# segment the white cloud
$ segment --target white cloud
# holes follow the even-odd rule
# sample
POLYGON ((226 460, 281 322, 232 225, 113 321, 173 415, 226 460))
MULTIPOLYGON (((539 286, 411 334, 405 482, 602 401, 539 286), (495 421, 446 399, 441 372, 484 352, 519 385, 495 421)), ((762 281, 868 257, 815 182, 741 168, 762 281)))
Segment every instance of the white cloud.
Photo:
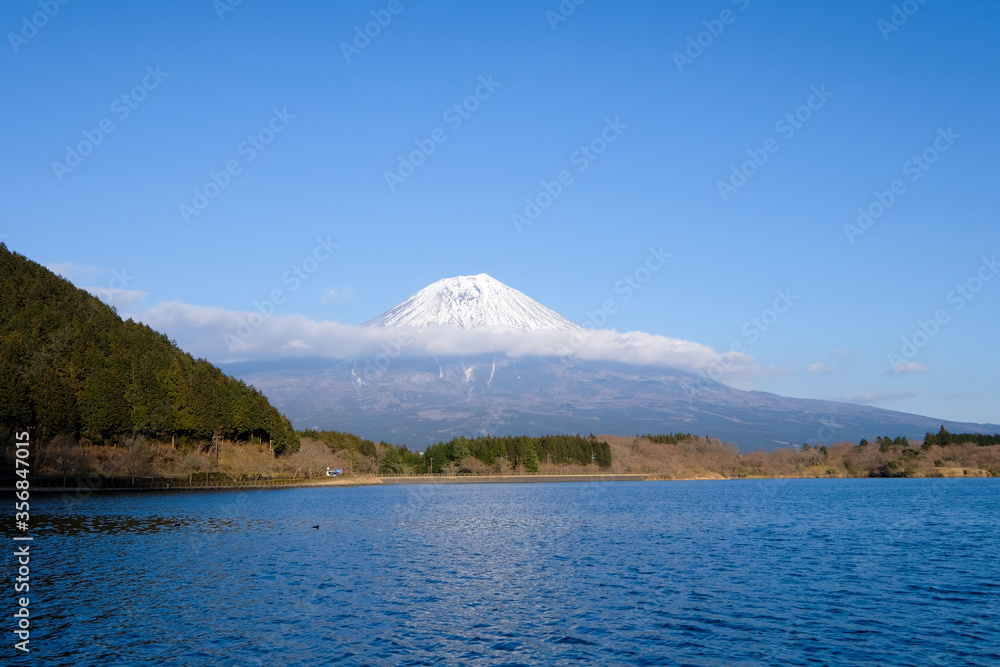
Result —
POLYGON ((619 333, 613 330, 543 331, 525 331, 507 328, 460 329, 448 327, 402 328, 369 328, 326 321, 317 322, 300 315, 273 315, 266 317, 256 312, 241 312, 167 301, 147 310, 134 312, 131 316, 177 340, 181 347, 192 354, 218 363, 299 357, 358 358, 386 353, 404 357, 446 355, 469 355, 498 352, 514 357, 550 355, 668 367, 697 372, 706 372, 709 377, 726 381, 732 378, 757 376, 771 372, 759 367, 753 358, 745 354, 721 354, 702 344, 638 332, 619 333))
POLYGON ((320 297, 320 304, 326 306, 353 301, 356 293, 354 289, 349 287, 345 287, 340 289, 334 288, 329 289, 320 297))
POLYGON ((97 279, 105 274, 105 269, 99 267, 71 262, 62 262, 47 265, 46 268, 75 284, 90 282, 97 279))
POLYGON ((112 305, 119 309, 126 308, 137 304, 145 299, 147 295, 146 291, 138 290, 115 289, 98 287, 83 287, 84 290, 95 296, 103 301, 107 304, 112 305))
POLYGON ((916 390, 903 390, 896 391, 869 393, 864 393, 848 394, 835 399, 835 400, 858 404, 869 405, 876 404, 888 400, 911 398, 918 396, 922 393, 916 390))
POLYGON ((887 372, 889 374, 900 374, 922 372, 927 371, 928 368, 913 362, 901 362, 887 372))
POLYGON ((835 371, 835 367, 826 365, 826 364, 819 362, 814 362, 809 365, 807 369, 808 373, 813 374, 830 374, 835 371))

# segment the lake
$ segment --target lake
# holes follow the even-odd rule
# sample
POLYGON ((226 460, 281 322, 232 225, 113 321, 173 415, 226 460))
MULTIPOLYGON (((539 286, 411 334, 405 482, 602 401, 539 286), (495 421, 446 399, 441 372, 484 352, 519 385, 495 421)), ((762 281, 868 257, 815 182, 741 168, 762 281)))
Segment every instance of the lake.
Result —
MULTIPOLYGON (((808 480, 386 486, 258 491, 33 497, 32 506, 32 652, 7 664, 313 665, 318 664, 444 665, 612 664, 633 665, 1000 665, 1000 480, 989 479, 808 480)), ((4 656, 14 654, 10 617, 4 656)), ((13 578, 13 558, 3 558, 4 577, 13 578)))

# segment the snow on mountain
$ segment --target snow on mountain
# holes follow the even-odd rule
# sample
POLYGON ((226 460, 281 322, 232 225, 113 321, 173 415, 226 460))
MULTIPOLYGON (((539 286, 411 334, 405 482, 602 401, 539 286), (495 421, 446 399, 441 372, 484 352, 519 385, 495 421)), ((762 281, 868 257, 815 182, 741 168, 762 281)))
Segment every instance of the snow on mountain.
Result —
POLYGON ((464 329, 498 326, 529 330, 569 330, 579 328, 576 324, 518 291, 482 272, 474 276, 459 276, 435 282, 379 316, 362 324, 366 327, 409 327, 452 326, 464 329))

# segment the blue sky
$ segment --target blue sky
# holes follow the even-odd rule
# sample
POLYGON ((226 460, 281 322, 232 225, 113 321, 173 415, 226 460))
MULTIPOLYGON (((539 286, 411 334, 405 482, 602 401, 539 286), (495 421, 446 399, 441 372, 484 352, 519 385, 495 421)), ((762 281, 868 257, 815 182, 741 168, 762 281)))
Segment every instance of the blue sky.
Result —
POLYGON ((1000 423, 1000 362, 996 351, 1000 288, 992 260, 1000 251, 995 180, 1000 147, 999 4, 966 1, 798 3, 791 7, 749 0, 690 3, 530 2, 241 2, 17 2, 1 10, 5 148, 0 165, 3 243, 86 287, 106 289, 119 311, 154 323, 189 350, 219 363, 230 359, 205 341, 222 337, 191 313, 248 312, 279 289, 273 316, 356 326, 439 278, 485 272, 583 325, 609 298, 617 306, 604 327, 696 342, 722 353, 737 343, 758 369, 731 383, 790 396, 848 400, 957 420, 1000 423), (512 214, 526 215, 526 198, 548 205, 528 224, 515 225, 512 214), (672 255, 661 269, 642 273, 651 248, 672 255), (399 164, 419 148, 412 173, 399 164), (859 206, 876 214, 858 227, 859 206), (648 279, 629 292, 618 281, 648 279))

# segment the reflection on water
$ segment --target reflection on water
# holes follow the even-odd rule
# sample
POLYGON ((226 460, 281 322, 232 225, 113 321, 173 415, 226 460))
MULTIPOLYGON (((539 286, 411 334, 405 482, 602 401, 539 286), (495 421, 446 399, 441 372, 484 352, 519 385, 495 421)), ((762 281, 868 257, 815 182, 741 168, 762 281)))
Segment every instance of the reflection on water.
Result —
MULTIPOLYGON (((788 480, 723 482, 460 485, 431 485, 234 492, 109 495, 82 500, 39 497, 33 501, 32 661, 42 664, 144 663, 244 665, 329 664, 524 664, 581 662, 616 664, 997 664, 1000 531, 1000 483, 988 480, 788 480)), ((6 558, 4 576, 14 572, 6 558)))
POLYGON ((119 535, 134 534, 140 535, 172 531, 215 533, 230 531, 250 531, 273 530, 275 522, 263 519, 250 519, 242 517, 153 516, 140 518, 124 515, 64 515, 41 514, 33 516, 33 525, 39 532, 57 534, 64 536, 83 534, 119 535))

